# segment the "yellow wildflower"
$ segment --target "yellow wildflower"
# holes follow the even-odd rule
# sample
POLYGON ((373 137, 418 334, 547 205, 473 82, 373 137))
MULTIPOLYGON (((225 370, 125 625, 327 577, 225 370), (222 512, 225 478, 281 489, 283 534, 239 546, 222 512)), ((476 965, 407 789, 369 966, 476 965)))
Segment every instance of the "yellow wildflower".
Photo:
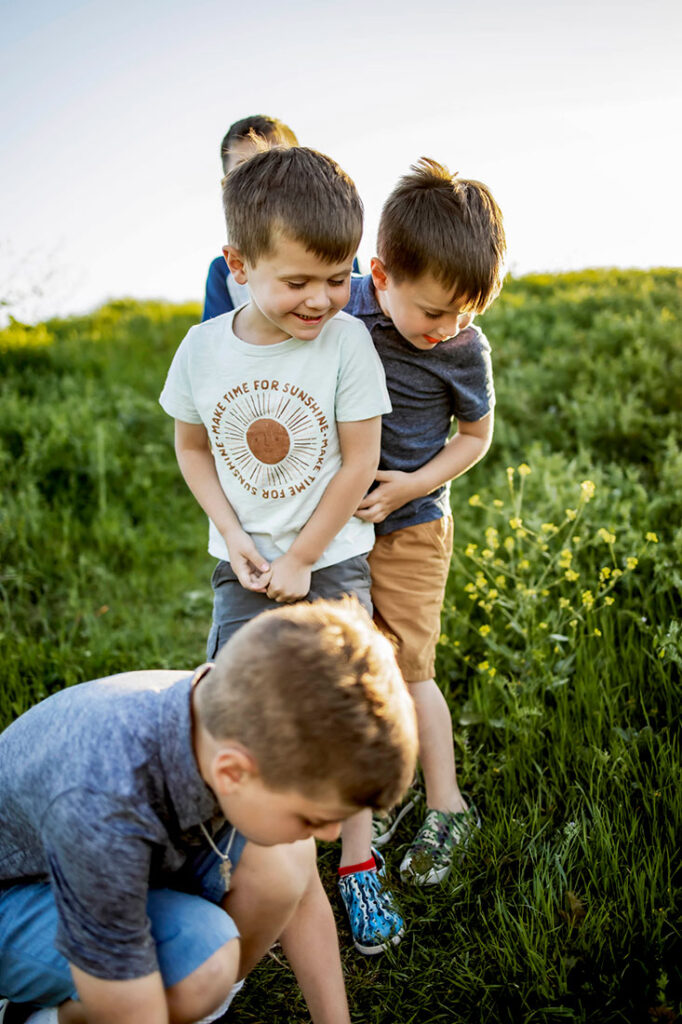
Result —
POLYGON ((614 569, 612 572, 612 578, 613 580, 617 580, 623 574, 622 570, 618 569, 614 569))
POLYGON ((538 624, 538 629, 543 630, 547 630, 548 628, 548 623, 543 621, 538 624))
POLYGON ((573 582, 579 578, 579 574, 575 570, 567 569, 564 574, 565 579, 569 581, 569 582, 573 582))
POLYGON ((491 629, 490 625, 484 624, 479 628, 479 632, 481 636, 485 637, 486 636, 490 633, 491 629))
POLYGON ((650 531, 646 533, 646 538, 645 536, 646 541, 650 542, 655 544, 658 543, 658 538, 655 532, 650 531))
POLYGON ((570 606, 570 600, 564 597, 559 598, 559 605, 561 609, 566 609, 570 606))
POLYGON ((498 597, 498 591, 494 588, 489 590, 488 595, 489 600, 493 600, 498 597))
POLYGON ((485 548, 482 552, 482 557, 487 560, 488 560, 492 559, 493 555, 493 551, 489 548, 485 548))
POLYGON ((615 535, 602 527, 597 532, 597 536, 606 543, 611 544, 615 543, 616 539, 615 535))
POLYGON ((520 530, 522 527, 522 519, 517 517, 513 517, 509 520, 509 524, 512 530, 520 530))
POLYGON ((576 519, 577 514, 577 510, 573 509, 565 509, 565 516, 568 521, 572 521, 576 519))
POLYGON ((606 596, 604 599, 604 604, 608 606, 612 605, 613 604, 615 599, 614 598, 610 596, 606 596))
POLYGON ((471 496, 468 500, 469 506, 479 506, 482 504, 481 500, 480 495, 476 493, 471 496))
POLYGON ((573 554, 571 550, 566 548, 560 552, 559 561, 559 565, 563 568, 568 568, 572 562, 573 554))
POLYGON ((518 568, 521 570, 528 570, 530 567, 530 561, 527 559, 523 559, 518 563, 518 568))
POLYGON ((499 558, 495 558, 493 562, 493 565, 497 567, 501 567, 505 564, 503 560, 499 558))
POLYGON ((488 670, 488 675, 489 673, 490 678, 494 678, 496 676, 497 672, 496 668, 491 666, 488 670))
POLYGON ((521 463, 518 468, 519 475, 522 477, 527 477, 531 472, 531 468, 525 463, 521 463))
POLYGON ((515 471, 513 467, 510 466, 506 468, 506 473, 508 481, 511 483, 513 479, 514 473, 515 471))
POLYGON ((594 601, 594 597, 591 591, 588 589, 583 591, 581 597, 583 606, 584 606, 588 609, 592 608, 594 601))
POLYGON ((599 575, 599 579, 601 583, 608 579, 611 575, 611 571, 610 567, 607 566, 600 568, 599 575))
POLYGON ((475 584, 471 582, 468 582, 465 586, 464 588, 465 592, 470 593, 474 593, 478 590, 475 584))
POLYGON ((550 591, 546 588, 542 588, 544 589, 541 592, 541 596, 545 597, 549 596, 550 591))
POLYGON ((601 630, 595 627, 593 631, 593 636, 597 637, 601 637, 603 635, 602 634, 601 630))
POLYGON ((552 534, 557 533, 558 529, 552 522, 541 523, 541 528, 542 532, 552 534))
POLYGON ((493 506, 496 508, 502 508, 504 503, 503 502, 503 501, 499 499, 495 499, 493 502, 493 506))
POLYGON ((574 629, 576 628, 578 624, 578 620, 577 619, 573 619, 569 622, 569 626, 574 629))
POLYGON ((579 544, 581 540, 581 537, 577 535, 573 535, 572 542, 575 546, 579 544))
POLYGON ((494 527, 488 527, 485 532, 486 541, 488 546, 494 549, 499 545, 499 537, 498 530, 494 527))
POLYGON ((507 584, 506 576, 499 574, 494 579, 495 584, 501 589, 505 589, 507 584))
POLYGON ((477 549, 477 545, 473 543, 469 543, 465 549, 465 557, 473 558, 477 549))
POLYGON ((586 480, 581 483, 581 496, 584 501, 589 501, 594 496, 595 490, 595 485, 591 480, 586 480))
POLYGON ((511 553, 514 549, 515 545, 514 537, 509 536, 505 538, 503 543, 506 550, 511 553))
POLYGON ((633 570, 638 564, 638 559, 633 556, 626 558, 626 568, 629 570, 633 570))
POLYGON ((482 574, 478 573, 475 579, 475 583, 477 588, 483 590, 487 588, 488 584, 486 577, 482 574))
POLYGON ((486 671, 489 667, 489 663, 487 660, 483 660, 485 661, 480 662, 477 667, 479 671, 486 671))

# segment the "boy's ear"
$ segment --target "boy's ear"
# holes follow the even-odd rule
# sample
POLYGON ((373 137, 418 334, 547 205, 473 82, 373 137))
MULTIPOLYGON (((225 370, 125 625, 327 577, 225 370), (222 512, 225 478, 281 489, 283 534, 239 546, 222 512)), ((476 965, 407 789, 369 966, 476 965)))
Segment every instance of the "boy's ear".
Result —
POLYGON ((232 276, 238 284, 246 284, 247 280, 246 263, 240 251, 234 246, 227 244, 222 249, 225 260, 232 276))
POLYGON ((212 766, 213 772, 213 785, 217 795, 228 795, 234 792, 245 781, 256 773, 256 764, 254 758, 243 748, 237 745, 227 743, 218 749, 214 757, 212 766))
POLYGON ((376 290, 383 291, 388 288, 388 276, 385 268, 381 260, 377 257, 373 257, 370 262, 370 270, 374 285, 376 290))

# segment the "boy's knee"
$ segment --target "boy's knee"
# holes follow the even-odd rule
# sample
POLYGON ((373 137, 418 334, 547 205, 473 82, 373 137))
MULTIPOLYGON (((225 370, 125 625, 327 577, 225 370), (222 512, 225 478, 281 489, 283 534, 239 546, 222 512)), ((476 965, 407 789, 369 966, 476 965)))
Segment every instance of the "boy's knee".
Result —
POLYGON ((166 990, 170 1024, 191 1024, 212 1013, 225 1003, 237 979, 239 966, 240 944, 238 939, 232 939, 223 945, 193 972, 166 990))

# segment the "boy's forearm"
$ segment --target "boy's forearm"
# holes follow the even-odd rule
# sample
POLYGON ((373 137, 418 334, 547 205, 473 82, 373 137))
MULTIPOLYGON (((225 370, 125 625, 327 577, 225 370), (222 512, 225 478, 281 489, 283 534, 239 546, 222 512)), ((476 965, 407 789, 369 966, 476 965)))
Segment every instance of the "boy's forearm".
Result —
POLYGON ((332 910, 316 871, 316 877, 301 901, 294 916, 280 937, 283 950, 295 974, 314 1024, 349 1024, 350 1018, 340 957, 337 932, 332 910))
POLYGON ((356 511, 359 502, 373 481, 376 470, 376 464, 372 468, 344 465, 331 480, 312 516, 289 549, 291 554, 303 564, 312 565, 320 558, 327 547, 356 511))
POLYGON ((460 476, 478 462, 486 453, 490 445, 490 438, 483 438, 458 432, 433 459, 411 474, 415 498, 429 494, 444 484, 460 476))
POLYGON ((176 457, 183 476, 190 490, 201 507, 224 537, 237 530, 242 528, 237 516, 227 499, 218 478, 213 457, 209 449, 183 448, 176 446, 176 457))

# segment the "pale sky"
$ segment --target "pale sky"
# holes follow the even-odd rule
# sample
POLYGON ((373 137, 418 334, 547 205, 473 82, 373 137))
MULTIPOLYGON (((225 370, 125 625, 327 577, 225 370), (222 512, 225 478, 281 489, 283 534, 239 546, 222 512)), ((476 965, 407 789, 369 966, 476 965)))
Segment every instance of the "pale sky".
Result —
POLYGON ((478 4, 452 0, 349 0, 345 3, 213 0, 0 0, 0 296, 14 315, 28 319, 86 310, 114 296, 202 300, 206 269, 225 240, 220 198, 219 141, 233 120, 258 112, 279 116, 295 130, 301 142, 331 154, 354 179, 366 206, 366 228, 359 256, 365 264, 372 255, 380 205, 399 176, 422 154, 489 185, 505 215, 512 273, 589 267, 682 265, 682 204, 678 193, 682 155, 682 3, 678 0, 482 0, 478 4))

